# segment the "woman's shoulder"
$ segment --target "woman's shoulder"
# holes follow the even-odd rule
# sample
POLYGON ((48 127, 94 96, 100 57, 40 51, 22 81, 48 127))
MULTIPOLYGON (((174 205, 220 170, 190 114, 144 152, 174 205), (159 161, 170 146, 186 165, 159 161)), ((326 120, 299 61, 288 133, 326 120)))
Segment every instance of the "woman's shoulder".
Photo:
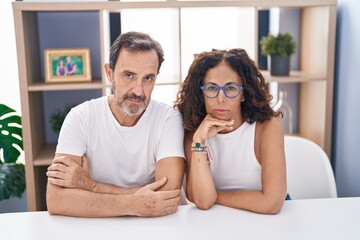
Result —
POLYGON ((283 125, 281 120, 277 117, 272 117, 268 120, 266 120, 262 122, 257 122, 256 125, 256 131, 261 135, 265 135, 269 134, 272 135, 276 133, 277 134, 284 134, 283 125))

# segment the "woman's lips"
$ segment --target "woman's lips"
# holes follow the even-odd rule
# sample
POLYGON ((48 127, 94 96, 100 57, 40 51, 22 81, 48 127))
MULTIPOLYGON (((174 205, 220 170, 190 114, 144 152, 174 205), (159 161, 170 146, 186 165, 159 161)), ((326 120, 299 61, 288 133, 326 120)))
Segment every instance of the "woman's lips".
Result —
POLYGON ((225 109, 224 109, 215 109, 215 112, 220 113, 225 113, 229 111, 225 109))

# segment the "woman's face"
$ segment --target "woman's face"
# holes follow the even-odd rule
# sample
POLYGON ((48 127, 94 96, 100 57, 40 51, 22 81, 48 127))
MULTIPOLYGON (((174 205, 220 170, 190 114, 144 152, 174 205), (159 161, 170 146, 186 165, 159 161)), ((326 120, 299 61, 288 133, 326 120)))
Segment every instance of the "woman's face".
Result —
MULTIPOLYGON (((243 92, 241 89, 239 94, 235 98, 230 98, 225 95, 223 90, 220 90, 217 96, 213 98, 210 98, 204 95, 204 97, 206 112, 216 118, 224 120, 235 120, 235 122, 241 122, 241 101, 243 98, 243 92)), ((231 68, 229 64, 225 62, 221 62, 216 66, 207 71, 203 82, 203 86, 210 83, 221 87, 227 85, 234 83, 241 86, 242 82, 239 75, 231 68)), ((232 87, 228 88, 229 92, 233 91, 237 91, 237 87, 235 88, 232 87)), ((212 89, 217 89, 215 88, 209 88, 212 89)))

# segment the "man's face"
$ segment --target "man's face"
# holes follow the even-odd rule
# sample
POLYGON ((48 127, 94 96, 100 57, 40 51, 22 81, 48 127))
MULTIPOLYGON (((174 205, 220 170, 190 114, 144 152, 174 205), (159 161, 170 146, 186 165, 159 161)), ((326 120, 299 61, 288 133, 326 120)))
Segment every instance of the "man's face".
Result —
POLYGON ((111 70, 108 64, 106 68, 108 77, 112 84, 112 88, 114 95, 114 100, 119 108, 125 113, 132 116, 141 114, 145 110, 149 103, 157 75, 158 67, 158 57, 155 50, 143 51, 130 51, 127 49, 121 49, 115 68, 111 70))

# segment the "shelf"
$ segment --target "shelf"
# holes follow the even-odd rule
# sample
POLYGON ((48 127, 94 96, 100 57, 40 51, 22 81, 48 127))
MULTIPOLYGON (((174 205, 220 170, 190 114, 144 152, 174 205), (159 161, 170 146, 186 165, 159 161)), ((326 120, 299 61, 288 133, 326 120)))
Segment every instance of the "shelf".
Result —
POLYGON ((37 91, 48 91, 69 90, 74 90, 95 89, 102 89, 102 82, 99 80, 95 80, 93 81, 84 83, 84 82, 61 83, 35 83, 28 86, 28 91, 32 92, 37 91))
POLYGON ((316 81, 326 81, 326 76, 316 75, 310 75, 305 73, 301 71, 291 71, 289 76, 274 76, 270 75, 269 71, 260 71, 261 73, 264 77, 266 82, 270 82, 287 83, 298 83, 316 81))
POLYGON ((216 0, 210 1, 200 1, 184 0, 180 1, 174 0, 169 0, 165 1, 148 1, 150 2, 143 1, 139 2, 119 1, 91 2, 66 2, 66 4, 59 2, 49 2, 45 4, 41 3, 23 2, 13 2, 13 10, 32 11, 96 11, 100 10, 115 11, 125 8, 159 8, 170 7, 174 8, 189 7, 257 7, 261 9, 276 7, 314 7, 328 5, 336 6, 338 0, 304 0, 300 1, 278 0, 274 1, 260 0, 246 0, 236 1, 232 0, 220 1, 216 0))
POLYGON ((56 146, 55 144, 50 144, 52 145, 46 145, 41 151, 38 156, 34 159, 33 164, 35 166, 50 166, 52 161, 54 157, 56 146))

